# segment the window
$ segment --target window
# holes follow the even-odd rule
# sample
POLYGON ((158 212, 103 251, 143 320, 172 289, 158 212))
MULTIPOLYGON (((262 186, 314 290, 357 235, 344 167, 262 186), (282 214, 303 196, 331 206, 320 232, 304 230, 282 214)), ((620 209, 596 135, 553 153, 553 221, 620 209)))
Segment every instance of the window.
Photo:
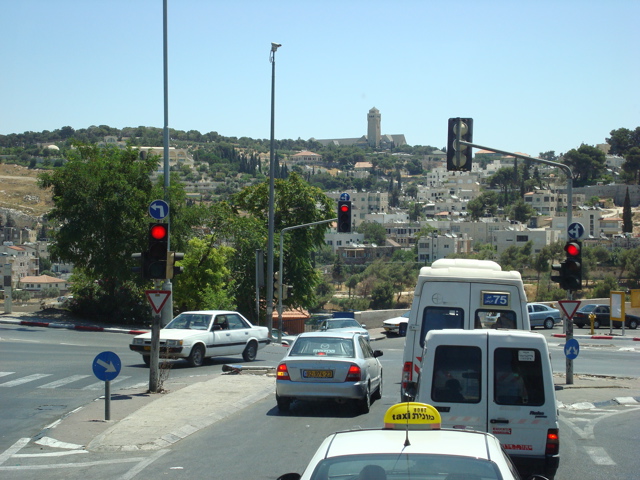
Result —
POLYGON ((494 398, 496 403, 500 405, 525 405, 538 406, 543 405, 545 396, 540 352, 535 349, 501 348, 497 348, 494 353, 494 398))
POLYGON ((482 351, 479 347, 441 345, 437 347, 434 359, 431 399, 436 402, 465 403, 478 403, 481 399, 480 387, 481 383, 481 359, 482 351))
POLYGON ((422 327, 420 337, 420 344, 423 348, 426 335, 430 330, 452 329, 453 328, 462 329, 464 326, 464 311, 460 308, 434 307, 426 307, 423 313, 422 327))

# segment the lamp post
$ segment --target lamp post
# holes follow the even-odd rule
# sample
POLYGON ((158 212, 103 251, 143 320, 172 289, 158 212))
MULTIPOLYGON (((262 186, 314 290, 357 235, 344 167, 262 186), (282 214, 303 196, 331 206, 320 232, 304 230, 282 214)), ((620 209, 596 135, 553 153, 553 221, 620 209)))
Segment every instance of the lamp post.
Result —
POLYGON ((275 145, 274 132, 275 102, 275 53, 281 45, 273 42, 271 43, 270 60, 272 67, 271 96, 271 120, 270 143, 269 193, 268 232, 267 263, 267 280, 266 305, 267 327, 270 333, 273 325, 273 291, 274 271, 273 267, 274 259, 274 200, 275 194, 274 190, 275 168, 274 143, 275 145))

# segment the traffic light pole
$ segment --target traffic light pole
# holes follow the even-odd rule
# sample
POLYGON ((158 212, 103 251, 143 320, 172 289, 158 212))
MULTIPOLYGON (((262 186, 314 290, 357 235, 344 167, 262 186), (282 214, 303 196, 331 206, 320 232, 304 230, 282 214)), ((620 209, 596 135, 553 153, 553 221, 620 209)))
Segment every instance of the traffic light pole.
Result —
POLYGON ((278 336, 277 340, 280 344, 282 340, 283 319, 282 318, 283 306, 282 302, 283 298, 283 285, 284 281, 283 268, 283 257, 284 253, 283 248, 283 239, 285 231, 319 225, 331 222, 338 221, 337 217, 332 219, 283 228, 280 232, 280 245, 279 266, 280 278, 278 290, 279 290, 278 295, 278 336))

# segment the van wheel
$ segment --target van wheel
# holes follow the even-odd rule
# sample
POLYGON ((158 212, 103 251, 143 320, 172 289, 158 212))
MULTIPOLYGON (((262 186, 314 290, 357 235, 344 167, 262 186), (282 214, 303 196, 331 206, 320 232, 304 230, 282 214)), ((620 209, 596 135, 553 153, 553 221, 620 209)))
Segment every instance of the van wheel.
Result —
POLYGON ((544 323, 544 328, 547 329, 552 329, 554 326, 554 322, 552 318, 547 318, 544 323))
POLYGON ((251 362, 255 360, 257 355, 257 346, 256 342, 252 341, 245 347, 245 348, 242 354, 243 358, 246 362, 251 362))
POLYGON ((199 367, 203 365, 204 361, 204 355, 205 353, 203 345, 197 345, 192 348, 192 350, 187 360, 191 367, 199 367))

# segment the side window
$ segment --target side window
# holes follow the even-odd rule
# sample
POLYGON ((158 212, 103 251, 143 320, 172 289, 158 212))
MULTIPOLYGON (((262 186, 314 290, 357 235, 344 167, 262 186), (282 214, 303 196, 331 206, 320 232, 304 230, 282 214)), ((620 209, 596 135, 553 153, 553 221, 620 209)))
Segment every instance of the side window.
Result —
POLYGON ((535 349, 503 348, 497 348, 494 353, 494 398, 496 403, 502 405, 524 405, 539 406, 544 404, 545 396, 542 365, 540 352, 535 349))
POLYGON ((463 403, 478 403, 481 399, 480 387, 481 383, 481 349, 477 347, 463 346, 448 346, 444 345, 436 348, 434 361, 431 397, 434 402, 463 403))
POLYGON ((422 325, 420 336, 420 346, 424 347, 425 338, 427 333, 431 330, 452 329, 460 329, 464 328, 464 311, 460 308, 434 307, 426 307, 423 312, 422 325))
POLYGON ((237 315, 229 314, 231 315, 227 315, 228 325, 229 323, 229 329, 240 329, 247 328, 247 326, 243 320, 237 315))
POLYGON ((362 350, 364 358, 368 358, 373 357, 373 352, 371 347, 367 341, 362 337, 359 337, 358 339, 362 350))

